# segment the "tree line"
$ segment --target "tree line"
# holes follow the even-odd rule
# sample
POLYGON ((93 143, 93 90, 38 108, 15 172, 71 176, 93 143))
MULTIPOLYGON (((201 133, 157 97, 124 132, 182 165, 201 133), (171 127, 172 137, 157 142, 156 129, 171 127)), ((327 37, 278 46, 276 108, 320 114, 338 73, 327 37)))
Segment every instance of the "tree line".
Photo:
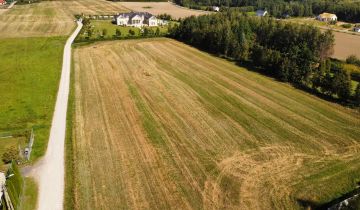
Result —
POLYGON ((295 0, 291 1, 287 0, 175 0, 175 4, 176 3, 183 6, 195 8, 197 7, 201 8, 201 6, 211 6, 236 7, 245 8, 249 11, 253 11, 259 9, 266 9, 271 15, 275 17, 294 16, 300 17, 307 16, 312 16, 317 15, 324 12, 329 12, 334 13, 338 16, 339 20, 351 22, 360 22, 360 1, 351 1, 329 0, 295 0))
POLYGON ((340 66, 332 65, 329 56, 333 53, 334 37, 331 30, 323 33, 316 27, 287 23, 270 18, 260 18, 248 16, 241 12, 226 12, 203 16, 186 18, 182 20, 178 26, 172 28, 170 33, 173 38, 183 41, 189 44, 213 53, 234 59, 239 62, 248 63, 260 68, 263 73, 273 76, 282 81, 291 83, 299 87, 309 88, 319 93, 333 97, 345 102, 353 101, 360 94, 360 90, 356 94, 352 94, 351 79, 349 73, 340 66))

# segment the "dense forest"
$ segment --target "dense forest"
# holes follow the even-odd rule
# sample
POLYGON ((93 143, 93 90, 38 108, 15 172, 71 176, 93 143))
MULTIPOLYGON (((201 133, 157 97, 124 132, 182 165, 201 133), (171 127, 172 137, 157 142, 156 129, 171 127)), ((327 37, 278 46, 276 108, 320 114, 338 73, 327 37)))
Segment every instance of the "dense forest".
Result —
POLYGON ((353 22, 360 22, 360 2, 347 0, 348 1, 340 0, 295 0, 291 1, 287 0, 175 0, 175 3, 179 4, 183 6, 195 8, 202 6, 211 6, 238 7, 246 9, 248 11, 253 11, 257 9, 266 9, 272 16, 277 17, 282 17, 286 15, 293 16, 311 16, 319 14, 323 12, 329 12, 334 13, 338 16, 339 20, 353 22))
POLYGON ((195 17, 190 17, 181 21, 179 25, 171 30, 171 36, 174 38, 207 51, 230 58, 243 63, 249 63, 261 69, 262 72, 277 78, 282 81, 288 82, 300 87, 307 88, 318 93, 339 99, 343 101, 355 101, 359 99, 360 93, 359 86, 355 94, 352 93, 350 76, 348 72, 342 69, 342 65, 333 65, 329 58, 333 51, 334 37, 331 31, 322 33, 319 29, 314 27, 287 23, 270 18, 260 18, 248 16, 238 12, 225 12, 210 15, 195 17))

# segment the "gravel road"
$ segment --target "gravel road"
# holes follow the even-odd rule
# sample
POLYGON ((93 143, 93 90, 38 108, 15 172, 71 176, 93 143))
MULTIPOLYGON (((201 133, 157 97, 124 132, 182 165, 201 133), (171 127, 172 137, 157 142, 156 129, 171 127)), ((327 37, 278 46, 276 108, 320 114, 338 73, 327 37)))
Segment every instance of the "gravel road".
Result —
POLYGON ((62 70, 58 93, 52 123, 48 145, 46 153, 43 159, 32 169, 30 174, 34 176, 38 182, 39 185, 38 210, 63 210, 64 184, 64 148, 66 128, 66 117, 68 102, 70 80, 71 60, 71 45, 82 27, 82 22, 77 22, 78 25, 76 29, 67 41, 64 49, 62 70))

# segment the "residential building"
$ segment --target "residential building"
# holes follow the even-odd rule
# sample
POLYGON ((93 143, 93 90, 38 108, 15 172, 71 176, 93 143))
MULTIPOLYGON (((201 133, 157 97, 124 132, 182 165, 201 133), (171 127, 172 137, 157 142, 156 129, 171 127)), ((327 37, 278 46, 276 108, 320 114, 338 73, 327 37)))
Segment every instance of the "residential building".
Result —
POLYGON ((220 11, 220 8, 217 6, 213 6, 212 9, 213 11, 218 12, 220 11))
POLYGON ((167 22, 157 18, 153 15, 147 12, 132 12, 128 13, 121 13, 115 16, 115 20, 117 25, 122 26, 134 26, 132 27, 154 26, 165 25, 167 22))
POLYGON ((316 19, 320 21, 327 22, 337 21, 337 16, 335 14, 327 13, 323 13, 319 15, 318 15, 316 19))
POLYGON ((269 14, 268 13, 266 10, 257 10, 256 12, 256 16, 263 17, 269 14))
POLYGON ((7 2, 4 0, 0 0, 0 5, 5 5, 7 2))
POLYGON ((360 34, 360 24, 359 26, 355 26, 353 30, 355 31, 353 32, 359 32, 360 34))

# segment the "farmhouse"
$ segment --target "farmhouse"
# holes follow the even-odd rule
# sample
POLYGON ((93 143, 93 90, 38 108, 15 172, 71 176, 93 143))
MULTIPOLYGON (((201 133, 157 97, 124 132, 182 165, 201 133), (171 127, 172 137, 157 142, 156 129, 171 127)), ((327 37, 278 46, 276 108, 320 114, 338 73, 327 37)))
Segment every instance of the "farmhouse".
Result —
POLYGON ((132 12, 128 13, 121 13, 116 16, 115 15, 116 24, 120 26, 130 26, 137 27, 150 26, 154 26, 163 25, 167 23, 162 20, 157 18, 153 15, 147 12, 132 12))
POLYGON ((316 19, 320 21, 327 22, 333 21, 337 21, 337 16, 335 14, 327 13, 323 13, 319 15, 318 15, 316 19))
POLYGON ((269 13, 265 10, 257 10, 256 12, 256 16, 261 17, 263 17, 267 15, 269 13))

